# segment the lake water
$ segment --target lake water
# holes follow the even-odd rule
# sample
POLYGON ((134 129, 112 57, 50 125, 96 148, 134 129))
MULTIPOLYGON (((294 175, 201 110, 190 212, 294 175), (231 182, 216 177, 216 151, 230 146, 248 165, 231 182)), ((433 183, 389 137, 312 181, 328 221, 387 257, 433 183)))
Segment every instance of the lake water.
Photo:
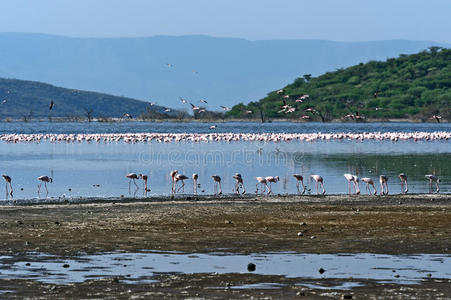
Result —
MULTIPOLYGON (((145 283, 156 282, 154 275, 169 274, 196 274, 215 273, 219 274, 242 273, 250 273, 258 275, 275 275, 290 278, 299 278, 299 285, 311 286, 311 283, 302 283, 302 279, 344 279, 338 286, 328 285, 329 289, 337 288, 344 289, 360 285, 359 280, 373 280, 380 282, 399 284, 415 284, 429 278, 450 280, 451 274, 449 267, 451 260, 451 256, 444 254, 393 255, 365 253, 355 254, 335 254, 271 253, 236 254, 226 253, 191 253, 148 251, 137 253, 103 253, 66 258, 58 257, 41 253, 25 253, 15 256, 0 256, 0 279, 29 279, 47 283, 66 284, 81 282, 88 280, 112 277, 120 277, 127 283, 145 283), (255 263, 255 271, 248 271, 248 263, 255 263)), ((255 288, 255 285, 234 287, 237 288, 255 288)))
MULTIPOLYGON (((192 173, 199 173, 199 194, 213 194, 213 182, 210 175, 221 175, 224 193, 232 193, 234 182, 232 174, 242 173, 247 192, 255 193, 256 176, 279 176, 281 181, 272 185, 274 193, 296 193, 295 181, 291 174, 298 173, 307 177, 311 174, 319 174, 323 176, 327 193, 347 193, 347 183, 342 173, 352 173, 362 177, 372 177, 379 191, 378 176, 384 174, 389 176, 389 193, 399 193, 401 189, 398 174, 402 172, 407 174, 409 179, 409 192, 424 193, 428 191, 428 181, 424 178, 424 174, 437 174, 441 179, 440 192, 451 193, 451 141, 363 141, 333 141, 265 143, 261 142, 159 143, 155 142, 131 144, 123 142, 97 143, 51 143, 47 141, 39 143, 10 143, 0 142, 0 172, 13 177, 14 199, 28 199, 37 197, 37 176, 46 175, 53 177, 54 182, 48 185, 49 192, 48 197, 79 197, 90 196, 111 197, 125 195, 140 197, 144 196, 142 181, 138 183, 140 188, 129 188, 129 180, 124 177, 129 172, 148 174, 151 191, 146 196, 171 194, 170 171, 175 169, 191 178, 192 173)), ((350 123, 340 124, 304 123, 218 123, 214 132, 256 133, 268 132, 285 133, 384 132, 451 131, 451 125, 446 123, 413 124, 409 123, 350 123)), ((60 123, 35 122, 31 123, 0 123, 0 133, 117 133, 138 132, 211 133, 210 124, 202 123, 144 123, 140 122, 106 123, 60 123)), ((186 180, 185 193, 192 193, 192 180, 186 180)), ((313 192, 313 185, 306 180, 309 189, 313 192)), ((361 182, 360 189, 365 193, 365 185, 361 182)), ((6 193, 0 192, 1 197, 6 199, 6 193)), ((45 198, 45 188, 40 197, 45 198)))

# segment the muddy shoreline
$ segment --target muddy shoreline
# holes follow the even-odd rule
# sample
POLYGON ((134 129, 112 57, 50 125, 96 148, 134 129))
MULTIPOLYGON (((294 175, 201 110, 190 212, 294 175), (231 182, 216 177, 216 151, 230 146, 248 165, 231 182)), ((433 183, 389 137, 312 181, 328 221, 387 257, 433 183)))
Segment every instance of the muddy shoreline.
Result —
MULTIPOLYGON (((21 200, 0 206, 0 255, 18 255, 22 253, 39 252, 68 257, 84 254, 117 251, 138 252, 144 250, 180 251, 190 253, 221 251, 235 253, 291 252, 304 253, 374 253, 397 254, 432 253, 451 254, 451 196, 446 194, 418 195, 361 196, 333 195, 324 196, 218 197, 208 196, 204 197, 180 196, 174 199, 167 197, 144 199, 112 198, 108 199, 79 199, 78 203, 65 203, 64 199, 55 200, 53 204, 26 203, 21 200)), ((142 298, 151 297, 185 298, 192 297, 218 298, 261 297, 303 297, 307 299, 337 299, 343 293, 354 293, 354 299, 375 298, 391 290, 399 294, 396 298, 407 299, 421 295, 431 295, 438 299, 450 299, 451 289, 447 280, 425 280, 421 285, 405 286, 404 291, 400 293, 402 285, 381 284, 370 282, 351 291, 342 291, 304 288, 287 279, 247 274, 214 275, 210 274, 175 275, 161 274, 159 282, 148 285, 136 284, 127 284, 115 279, 98 279, 66 286, 47 284, 26 280, 0 280, 1 289, 15 292, 0 294, 0 298, 31 297, 33 291, 42 298, 76 297, 89 298, 93 297, 108 298, 137 296, 142 298), (236 283, 269 282, 287 283, 277 289, 264 289, 240 290, 231 289, 236 283), (25 285, 27 290, 19 288, 25 285)))

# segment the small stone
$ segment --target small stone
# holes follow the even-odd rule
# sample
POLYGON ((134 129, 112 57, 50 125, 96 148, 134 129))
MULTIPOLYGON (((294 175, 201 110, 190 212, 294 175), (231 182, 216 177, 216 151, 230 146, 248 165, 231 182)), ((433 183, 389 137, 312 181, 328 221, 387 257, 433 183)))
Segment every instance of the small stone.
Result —
POLYGON ((256 269, 256 265, 253 263, 249 263, 247 267, 248 271, 251 272, 255 271, 256 269))
POLYGON ((15 222, 19 225, 22 225, 24 223, 20 220, 19 220, 15 222))
POLYGON ((300 237, 304 235, 302 232, 298 232, 297 235, 300 237))
POLYGON ((304 222, 299 223, 300 226, 304 226, 308 225, 304 222))
POLYGON ((25 189, 22 188, 19 190, 23 191, 25 189))
POLYGON ((343 294, 342 297, 342 299, 353 299, 353 295, 349 294, 343 294))
POLYGON ((31 266, 31 264, 29 263, 24 264, 27 266, 31 266))
POLYGON ((401 275, 397 274, 393 276, 396 278, 399 278, 400 276, 401 275))
POLYGON ((232 221, 228 220, 227 221, 226 219, 225 224, 232 224, 232 221))
POLYGON ((305 292, 301 291, 300 291, 296 293, 296 296, 305 296, 305 292))
POLYGON ((432 275, 433 274, 429 273, 428 272, 427 277, 431 278, 429 277, 432 277, 432 275))
POLYGON ((70 189, 69 187, 68 191, 72 191, 71 187, 70 189))
POLYGON ((319 273, 322 274, 326 271, 321 267, 319 270, 319 273))
POLYGON ((191 197, 187 197, 186 200, 189 201, 193 199, 191 197))
POLYGON ((53 222, 57 225, 60 225, 60 222, 58 221, 53 222))
POLYGON ((68 268, 71 266, 68 264, 63 264, 63 268, 68 268))
POLYGON ((312 236, 309 238, 313 239, 316 239, 316 236, 312 236))

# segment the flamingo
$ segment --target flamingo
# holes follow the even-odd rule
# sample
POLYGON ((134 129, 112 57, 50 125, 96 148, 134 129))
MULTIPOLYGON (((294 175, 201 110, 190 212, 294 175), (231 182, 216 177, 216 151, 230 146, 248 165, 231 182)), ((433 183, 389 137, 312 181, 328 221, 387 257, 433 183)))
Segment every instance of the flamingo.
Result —
POLYGON ((243 189, 242 195, 246 193, 243 181, 241 174, 237 173, 232 177, 236 180, 235 186, 235 190, 237 194, 240 194, 239 189, 240 189, 240 185, 243 189))
POLYGON ((191 103, 189 104, 192 106, 192 110, 200 110, 200 107, 198 106, 196 106, 191 103))
POLYGON ((429 179, 429 192, 432 193, 432 182, 435 182, 436 188, 437 188, 436 191, 438 194, 440 190, 438 183, 439 182, 441 182, 439 178, 438 177, 434 175, 429 174, 424 176, 428 179, 429 179))
POLYGON ((296 180, 296 186, 298 193, 303 194, 305 193, 305 186, 303 182, 303 176, 299 174, 294 174, 293 176, 296 180), (301 182, 303 189, 302 193, 300 192, 299 187, 299 182, 301 182))
POLYGON ((174 193, 175 191, 175 177, 178 173, 178 171, 176 170, 174 170, 170 172, 171 181, 172 181, 171 193, 174 193))
POLYGON ((38 195, 40 192, 40 188, 42 184, 43 181, 46 189, 46 191, 48 195, 48 190, 46 184, 46 183, 50 182, 51 184, 53 181, 54 180, 50 177, 46 176, 39 176, 37 179, 42 182, 38 185, 38 195))
POLYGON ((151 190, 149 189, 148 188, 148 184, 147 186, 148 181, 148 177, 147 175, 139 174, 139 178, 143 180, 144 182, 144 189, 146 192, 151 190))
POLYGON ((13 196, 13 189, 11 184, 11 180, 12 180, 10 176, 3 174, 2 176, 4 179, 6 183, 6 192, 8 195, 8 183, 10 187, 10 191, 11 190, 9 194, 12 196, 13 196))
POLYGON ((129 191, 130 193, 131 182, 132 180, 138 190, 139 188, 135 181, 135 180, 140 178, 139 177, 136 173, 130 173, 125 176, 125 177, 129 179, 130 179, 129 184, 129 191))
POLYGON ((54 104, 53 100, 52 100, 49 106, 49 110, 53 110, 52 109, 54 105, 54 104))
POLYGON ((351 193, 351 182, 353 183, 356 195, 360 194, 359 183, 359 178, 355 175, 354 175, 347 173, 348 174, 344 174, 344 176, 348 182, 348 190, 349 196, 351 193))
POLYGON ((221 181, 221 177, 217 175, 213 175, 212 177, 214 181, 214 186, 215 194, 217 194, 221 195, 222 193, 221 181), (218 185, 219 187, 219 193, 217 193, 218 191, 218 185))
POLYGON ((319 175, 311 175, 310 178, 310 182, 312 179, 316 181, 316 190, 318 195, 319 193, 319 185, 320 183, 323 190, 323 193, 321 194, 325 194, 326 193, 323 182, 323 178, 319 175))
POLYGON ((280 180, 279 176, 268 176, 265 178, 268 184, 269 181, 270 185, 269 183, 269 188, 268 195, 272 193, 272 183, 275 183, 279 181, 280 180))
POLYGON ((371 194, 369 186, 370 184, 373 187, 374 191, 374 195, 378 194, 377 193, 377 191, 375 187, 374 182, 371 178, 365 177, 360 179, 362 180, 362 181, 366 183, 366 189, 368 193, 369 196, 371 194))
POLYGON ((193 183, 193 193, 196 194, 197 194, 197 187, 198 187, 197 185, 198 175, 197 173, 193 173, 192 175, 193 183))
POLYGON ((401 188, 403 193, 406 194, 407 194, 408 190, 408 186, 407 175, 403 173, 400 173, 399 176, 401 183, 401 188), (405 184, 405 189, 404 187, 405 184))
POLYGON ((184 175, 180 174, 176 174, 178 175, 175 175, 175 181, 174 192, 178 181, 181 181, 182 183, 182 185, 178 188, 177 192, 180 191, 181 188, 183 193, 184 191, 184 184, 185 186, 184 180, 188 179, 188 177, 184 175))
MULTIPOLYGON (((267 187, 270 192, 270 189, 267 183, 267 182, 266 178, 260 177, 256 177, 257 182, 256 187, 256 194, 258 194, 258 184, 261 184, 263 189, 262 192, 263 195, 266 190, 267 187)), ((269 192, 268 193, 269 195, 269 192)))
POLYGON ((198 100, 202 103, 208 104, 209 103, 205 100, 203 99, 198 100))
POLYGON ((380 175, 379 181, 381 186, 381 190, 380 194, 383 195, 388 195, 389 191, 388 190, 388 186, 387 181, 388 183, 388 177, 385 175, 380 175), (386 189, 386 193, 385 191, 386 189))
POLYGON ((228 111, 232 109, 231 108, 226 106, 220 106, 224 111, 228 111))

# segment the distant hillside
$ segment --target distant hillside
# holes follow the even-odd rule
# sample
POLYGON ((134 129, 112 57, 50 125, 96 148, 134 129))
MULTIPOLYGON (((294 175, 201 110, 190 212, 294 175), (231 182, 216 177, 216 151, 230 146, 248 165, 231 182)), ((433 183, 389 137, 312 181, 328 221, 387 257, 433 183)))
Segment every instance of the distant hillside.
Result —
POLYGON ((434 47, 413 55, 405 55, 382 62, 374 61, 327 73, 318 77, 304 76, 297 79, 291 84, 284 87, 282 91, 269 93, 266 97, 257 102, 252 102, 247 105, 236 105, 226 116, 231 117, 250 117, 259 118, 261 110, 269 118, 301 118, 308 115, 312 120, 330 120, 343 117, 347 114, 354 114, 358 112, 360 116, 374 118, 405 118, 412 117, 425 120, 435 114, 439 114, 445 119, 451 119, 451 49, 442 49, 434 47), (294 112, 281 111, 284 101, 295 109, 294 112), (299 99, 303 95, 309 95, 309 98, 299 99), (316 112, 308 112, 308 108, 313 108, 316 112))
POLYGON ((71 38, 38 34, 0 33, 0 77, 39 81, 75 89, 97 91, 117 95, 123 95, 137 99, 149 100, 172 107, 182 107, 179 96, 198 104, 200 99, 206 99, 209 103, 206 109, 213 110, 219 109, 219 105, 229 105, 261 99, 268 91, 289 83, 300 74, 311 74, 315 76, 337 69, 372 60, 383 60, 403 54, 416 53, 430 46, 451 46, 427 41, 407 41, 403 40, 360 42, 338 42, 315 40, 274 40, 252 41, 230 38, 217 38, 205 36, 182 36, 178 37, 162 36, 143 38, 71 38))
POLYGON ((14 119, 35 118, 60 117, 67 118, 86 118, 88 114, 92 117, 122 117, 125 112, 134 117, 136 117, 149 110, 156 112, 163 112, 164 108, 159 106, 154 106, 150 107, 149 103, 129 98, 115 96, 104 94, 57 87, 47 84, 38 82, 9 79, 0 79, 0 118, 10 118, 14 119), (49 106, 52 100, 54 103, 52 110, 49 110, 49 106))

